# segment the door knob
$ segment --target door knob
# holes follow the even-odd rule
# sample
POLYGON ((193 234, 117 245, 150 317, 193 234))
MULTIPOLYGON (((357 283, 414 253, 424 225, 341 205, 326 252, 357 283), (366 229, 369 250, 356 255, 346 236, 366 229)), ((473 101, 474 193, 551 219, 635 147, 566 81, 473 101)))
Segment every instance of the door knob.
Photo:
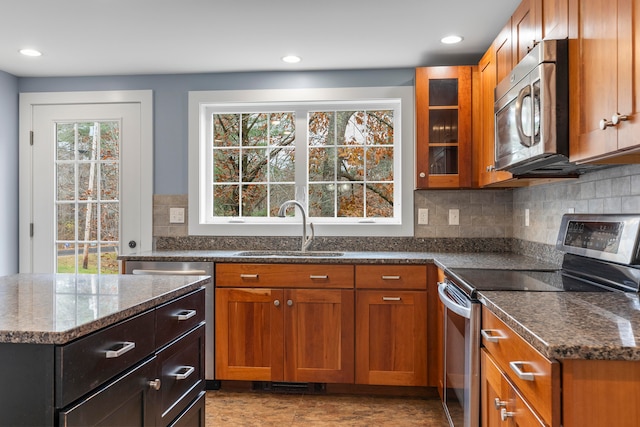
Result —
POLYGON ((134 249, 137 245, 136 241, 132 240, 130 242, 129 240, 128 246, 133 249, 133 247, 134 249))

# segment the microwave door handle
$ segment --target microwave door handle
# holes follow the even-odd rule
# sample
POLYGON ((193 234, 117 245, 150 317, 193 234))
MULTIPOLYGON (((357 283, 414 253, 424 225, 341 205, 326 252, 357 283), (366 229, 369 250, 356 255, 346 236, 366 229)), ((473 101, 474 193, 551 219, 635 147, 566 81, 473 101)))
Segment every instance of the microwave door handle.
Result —
POLYGON ((534 83, 533 88, 532 102, 533 124, 533 134, 532 138, 533 140, 533 144, 537 144, 540 140, 541 128, 542 116, 543 112, 541 106, 541 100, 540 93, 539 80, 538 83, 534 83))
POLYGON ((522 110, 524 98, 531 95, 531 86, 527 85, 519 91, 516 101, 515 110, 516 126, 521 146, 522 145, 528 147, 532 146, 531 138, 525 135, 523 128, 522 121, 522 110))

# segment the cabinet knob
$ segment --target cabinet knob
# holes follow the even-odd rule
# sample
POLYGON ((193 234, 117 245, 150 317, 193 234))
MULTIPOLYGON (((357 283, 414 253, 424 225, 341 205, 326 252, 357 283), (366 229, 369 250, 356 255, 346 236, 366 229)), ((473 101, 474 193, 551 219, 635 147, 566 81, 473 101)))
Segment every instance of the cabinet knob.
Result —
POLYGON ((287 299, 287 304, 290 308, 293 304, 293 301, 290 299, 288 301, 287 299))
POLYGON ((612 125, 618 125, 620 122, 629 120, 629 116, 627 115, 623 115, 619 113, 617 113, 613 115, 611 121, 612 125))
POLYGON ((489 172, 491 172, 495 170, 495 166, 493 165, 489 165, 486 167, 486 171, 489 172))
POLYGON ((502 421, 506 421, 508 418, 512 418, 517 414, 514 412, 510 412, 508 411, 504 408, 502 408, 501 411, 501 419, 502 421))
POLYGON ((496 410, 501 410, 499 409, 507 406, 507 402, 506 401, 502 401, 498 398, 496 397, 494 401, 494 406, 496 410))
POLYGON ((426 177, 426 173, 422 172, 420 172, 419 175, 420 178, 424 178, 426 177))
POLYGON ((156 379, 148 382, 149 387, 154 390, 160 390, 161 386, 161 381, 160 379, 156 379))
POLYGON ((274 303, 274 304, 276 307, 280 306, 280 302, 279 300, 275 300, 274 303))
POLYGON ((601 119, 599 123, 599 127, 601 130, 605 130, 609 127, 615 126, 613 122, 605 119, 601 119))

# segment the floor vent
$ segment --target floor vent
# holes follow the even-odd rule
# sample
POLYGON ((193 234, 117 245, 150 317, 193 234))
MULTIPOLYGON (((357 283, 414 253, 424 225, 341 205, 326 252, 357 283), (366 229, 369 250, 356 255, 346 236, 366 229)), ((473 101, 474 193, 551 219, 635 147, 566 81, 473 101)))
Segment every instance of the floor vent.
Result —
POLYGON ((286 382, 253 382, 253 391, 264 391, 282 393, 307 393, 320 394, 326 392, 326 383, 308 383, 286 382))

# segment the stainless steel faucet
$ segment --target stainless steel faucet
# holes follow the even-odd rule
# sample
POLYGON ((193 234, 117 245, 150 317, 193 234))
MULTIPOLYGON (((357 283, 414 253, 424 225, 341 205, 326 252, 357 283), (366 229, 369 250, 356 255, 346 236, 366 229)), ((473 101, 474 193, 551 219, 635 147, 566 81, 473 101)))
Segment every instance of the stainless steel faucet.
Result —
POLYGON ((303 225, 302 240, 301 251, 305 252, 310 245, 314 237, 314 227, 312 223, 309 224, 311 229, 311 236, 307 239, 306 214, 305 209, 301 203, 295 200, 284 201, 280 207, 278 214, 279 217, 285 217, 286 210, 289 206, 293 205, 297 206, 300 210, 302 215, 302 227, 303 225))

